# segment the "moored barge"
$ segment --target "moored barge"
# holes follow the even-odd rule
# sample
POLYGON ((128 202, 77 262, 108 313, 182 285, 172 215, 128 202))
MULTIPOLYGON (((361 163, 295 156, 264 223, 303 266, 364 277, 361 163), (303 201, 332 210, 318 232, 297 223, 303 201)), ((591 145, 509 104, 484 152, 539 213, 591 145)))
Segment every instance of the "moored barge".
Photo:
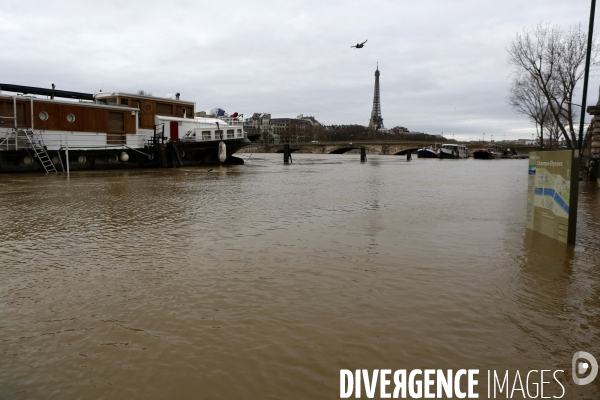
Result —
POLYGON ((195 116, 195 103, 179 99, 179 93, 174 98, 115 92, 91 94, 4 84, 0 84, 0 172, 46 172, 66 170, 129 169, 133 168, 176 167, 218 164, 240 164, 244 161, 232 155, 251 143, 244 131, 242 118, 208 118, 195 116))

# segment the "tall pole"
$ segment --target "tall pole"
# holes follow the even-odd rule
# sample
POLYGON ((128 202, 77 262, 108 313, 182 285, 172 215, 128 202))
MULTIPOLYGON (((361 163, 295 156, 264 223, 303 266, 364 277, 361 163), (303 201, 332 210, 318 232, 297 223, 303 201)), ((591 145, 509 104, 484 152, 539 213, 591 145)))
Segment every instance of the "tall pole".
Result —
POLYGON ((583 140, 583 134, 586 104, 587 91, 589 74, 592 40, 594 20, 595 9, 595 5, 596 1, 592 0, 591 3, 590 19, 588 37, 586 60, 583 91, 582 106, 580 122, 579 130, 578 147, 579 151, 582 152, 583 140))
POLYGON ((65 153, 67 172, 67 176, 69 176, 69 158, 68 141, 68 137, 69 136, 65 135, 65 141, 66 149, 65 153))

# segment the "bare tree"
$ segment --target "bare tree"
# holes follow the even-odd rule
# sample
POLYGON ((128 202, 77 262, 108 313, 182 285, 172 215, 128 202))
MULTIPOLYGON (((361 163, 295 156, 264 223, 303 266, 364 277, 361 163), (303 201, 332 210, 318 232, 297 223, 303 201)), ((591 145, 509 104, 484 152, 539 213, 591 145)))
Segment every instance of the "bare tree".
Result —
MULTIPOLYGON (((577 140, 573 124, 575 114, 571 102, 576 86, 583 76, 587 45, 587 35, 581 31, 581 25, 570 27, 567 32, 557 26, 546 25, 540 24, 522 33, 518 33, 508 49, 509 62, 514 66, 516 75, 532 82, 534 86, 545 98, 548 105, 548 109, 568 147, 572 149, 577 140)), ((595 66, 600 47, 593 40, 591 56, 591 65, 595 66)))
POLYGON ((529 117, 531 121, 535 123, 537 134, 540 140, 540 144, 543 149, 544 129, 550 118, 552 118, 547 100, 543 93, 539 90, 535 81, 527 74, 521 74, 514 78, 510 91, 508 102, 517 113, 525 115, 529 117))

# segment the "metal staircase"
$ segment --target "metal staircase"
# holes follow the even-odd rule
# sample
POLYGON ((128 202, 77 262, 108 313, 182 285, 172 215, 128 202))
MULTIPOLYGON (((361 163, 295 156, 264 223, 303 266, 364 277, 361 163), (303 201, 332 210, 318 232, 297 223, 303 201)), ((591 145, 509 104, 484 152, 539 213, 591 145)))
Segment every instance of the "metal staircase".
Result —
POLYGON ((36 132, 30 128, 20 131, 26 136, 27 140, 39 161, 39 162, 46 172, 58 172, 56 169, 47 152, 44 145, 42 135, 36 132))

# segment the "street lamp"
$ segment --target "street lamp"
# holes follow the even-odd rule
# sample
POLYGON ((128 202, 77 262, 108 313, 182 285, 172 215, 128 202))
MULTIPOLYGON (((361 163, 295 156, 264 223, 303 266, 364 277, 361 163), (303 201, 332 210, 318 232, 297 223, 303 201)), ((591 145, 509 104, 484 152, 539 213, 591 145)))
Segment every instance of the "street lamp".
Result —
POLYGON ((579 130, 578 146, 577 147, 581 153, 583 146, 583 128, 585 120, 585 114, 587 94, 588 83, 590 66, 591 54, 592 43, 593 37, 593 32, 595 9, 596 0, 591 0, 591 6, 587 47, 585 69, 583 87, 581 112, 579 130))
POLYGON ((486 144, 485 143, 485 133, 483 133, 483 136, 482 145, 486 144))

